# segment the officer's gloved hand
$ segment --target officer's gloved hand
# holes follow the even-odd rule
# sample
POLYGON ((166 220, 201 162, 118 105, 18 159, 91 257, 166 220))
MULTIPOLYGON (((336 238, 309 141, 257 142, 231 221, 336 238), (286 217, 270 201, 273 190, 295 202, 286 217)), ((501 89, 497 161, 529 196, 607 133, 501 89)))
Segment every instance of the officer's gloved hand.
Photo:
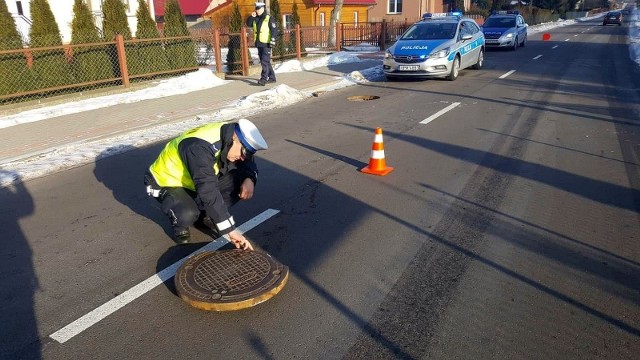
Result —
POLYGON ((273 46, 275 46, 276 42, 275 39, 271 39, 270 44, 273 46))

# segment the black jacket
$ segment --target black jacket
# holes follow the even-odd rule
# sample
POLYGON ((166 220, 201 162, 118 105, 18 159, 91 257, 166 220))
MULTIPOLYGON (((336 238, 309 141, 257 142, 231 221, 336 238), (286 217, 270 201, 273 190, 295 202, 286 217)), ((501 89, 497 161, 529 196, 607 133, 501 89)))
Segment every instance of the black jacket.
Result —
MULTIPOLYGON (((227 158, 228 151, 233 143, 233 135, 236 124, 226 124, 221 127, 220 141, 212 144, 202 139, 194 137, 185 139, 180 142, 178 149, 181 158, 189 172, 194 182, 197 195, 196 201, 200 203, 210 218, 217 224, 232 219, 228 209, 229 204, 225 204, 218 183, 218 177, 232 171, 237 171, 244 178, 250 178, 256 184, 258 172, 257 166, 252 158, 243 161, 229 162, 227 158), (212 167, 218 160, 220 173, 216 176, 212 167), (216 161, 215 154, 221 148, 220 158, 216 161)), ((220 232, 225 234, 236 228, 233 226, 220 232)))
MULTIPOLYGON (((263 43, 258 41, 260 28, 267 14, 266 9, 261 16, 254 17, 250 15, 247 19, 246 24, 247 27, 252 28, 255 21, 258 33, 258 34, 254 34, 256 40, 254 45, 257 47, 271 47, 271 43, 263 43)), ((273 16, 269 16, 269 26, 271 33, 271 40, 275 39, 279 36, 279 32, 277 27, 277 23, 275 21, 273 16)))

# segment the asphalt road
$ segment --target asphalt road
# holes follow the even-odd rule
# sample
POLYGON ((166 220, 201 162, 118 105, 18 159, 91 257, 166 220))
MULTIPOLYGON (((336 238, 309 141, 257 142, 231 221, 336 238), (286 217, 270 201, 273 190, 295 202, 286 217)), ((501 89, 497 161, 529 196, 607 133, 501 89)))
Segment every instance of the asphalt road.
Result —
POLYGON ((152 288, 62 343, 49 336, 114 299, 208 242, 206 234, 194 231, 195 245, 173 247, 168 222, 144 192, 141 175, 164 144, 138 149, 57 174, 0 189, 2 294, 0 305, 2 358, 49 359, 341 359, 585 359, 594 358, 633 359, 640 351, 640 72, 629 58, 625 27, 603 27, 592 21, 553 30, 551 41, 541 41, 541 33, 531 37, 525 49, 487 52, 484 70, 465 70, 455 82, 439 80, 390 82, 380 81, 328 93, 287 108, 252 117, 269 143, 269 150, 259 156, 260 177, 254 199, 231 209, 239 225, 270 209, 278 211, 246 234, 254 243, 291 268, 291 277, 282 292, 263 304, 236 312, 205 312, 190 307, 176 296, 171 280, 152 288), (374 128, 383 127, 386 162, 396 170, 382 178, 357 171, 368 163, 374 128), (460 105, 425 124, 419 123, 453 103, 460 105), (376 95, 378 100, 354 102, 346 98, 356 95, 376 95))

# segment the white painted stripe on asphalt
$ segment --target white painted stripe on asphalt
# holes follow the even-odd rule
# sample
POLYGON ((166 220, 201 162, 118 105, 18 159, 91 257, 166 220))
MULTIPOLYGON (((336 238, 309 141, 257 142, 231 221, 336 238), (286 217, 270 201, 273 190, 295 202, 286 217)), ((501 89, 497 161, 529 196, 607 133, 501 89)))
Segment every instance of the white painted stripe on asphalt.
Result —
POLYGON ((462 103, 458 102, 454 102, 445 108, 439 111, 433 115, 420 122, 420 124, 426 124, 456 107, 462 103))
POLYGON ((502 79, 507 77, 516 71, 517 70, 512 70, 508 72, 499 77, 499 79, 502 79))
POLYGON ((536 60, 542 57, 544 55, 539 55, 535 57, 534 56, 533 60, 536 60))
POLYGON ((560 46, 558 45, 556 45, 551 48, 554 49, 560 46))
POLYGON ((579 34, 575 34, 574 37, 577 37, 578 35, 579 34))
MULTIPOLYGON (((217 250, 229 242, 226 235, 215 240, 152 276, 90 312, 59 330, 49 336, 60 343, 64 343, 80 333, 126 305, 174 276, 178 268, 190 257, 201 252, 217 250)), ((268 209, 237 228, 242 233, 247 232, 278 213, 280 210, 268 209)))
POLYGON ((563 41, 567 42, 565 41, 570 41, 570 39, 566 39, 563 41))

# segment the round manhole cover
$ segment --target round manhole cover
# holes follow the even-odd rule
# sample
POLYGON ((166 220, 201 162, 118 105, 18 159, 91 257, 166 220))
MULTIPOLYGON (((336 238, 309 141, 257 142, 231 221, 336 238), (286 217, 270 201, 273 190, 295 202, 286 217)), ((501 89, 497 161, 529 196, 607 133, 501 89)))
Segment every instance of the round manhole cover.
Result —
POLYGON ((235 249, 203 252, 192 257, 182 264, 176 273, 175 284, 178 294, 184 301, 197 308, 205 310, 222 311, 237 310, 254 306, 268 300, 279 292, 284 286, 288 279, 288 268, 267 254, 259 251, 250 251, 235 249))
POLYGON ((352 96, 348 97, 348 100, 353 101, 367 101, 372 100, 379 99, 379 96, 367 95, 363 95, 359 96, 352 96))

